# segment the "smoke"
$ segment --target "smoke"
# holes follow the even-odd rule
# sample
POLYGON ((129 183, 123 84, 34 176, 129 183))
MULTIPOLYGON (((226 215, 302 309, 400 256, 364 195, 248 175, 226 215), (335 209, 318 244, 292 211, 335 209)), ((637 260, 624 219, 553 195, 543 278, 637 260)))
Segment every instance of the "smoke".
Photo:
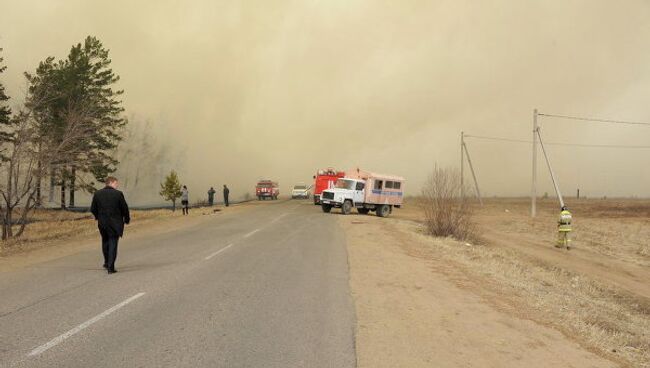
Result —
MULTIPOLYGON (((647 22, 650 4, 640 0, 617 5, 609 1, 342 1, 263 1, 225 2, 208 0, 192 2, 104 2, 68 1, 64 3, 25 1, 2 4, 0 15, 0 41, 9 68, 3 77, 12 96, 19 96, 25 87, 20 75, 49 55, 64 57, 71 45, 89 34, 98 36, 110 50, 114 68, 121 77, 126 111, 152 123, 146 131, 151 147, 141 147, 145 155, 136 153, 137 144, 119 152, 124 166, 119 169, 133 183, 130 157, 146 158, 148 174, 139 174, 138 180, 152 181, 134 192, 131 201, 154 201, 160 174, 173 168, 196 196, 203 196, 210 186, 230 185, 233 197, 244 196, 260 177, 276 179, 285 194, 296 182, 308 182, 317 168, 332 166, 342 169, 358 167, 407 177, 409 193, 416 194, 434 165, 459 166, 459 133, 531 139, 533 107, 543 112, 649 121, 650 113, 644 100, 650 91, 650 29, 647 22)), ((650 173, 642 169, 650 150, 552 147, 549 152, 563 191, 572 194, 578 186, 585 195, 650 195, 650 173)), ((526 195, 530 186, 530 145, 469 140, 468 145, 483 193, 490 195, 526 195)), ((644 145, 650 137, 650 128, 609 126, 545 119, 541 121, 543 136, 549 141, 588 143, 644 145)), ((540 193, 553 190, 540 160, 540 193)))

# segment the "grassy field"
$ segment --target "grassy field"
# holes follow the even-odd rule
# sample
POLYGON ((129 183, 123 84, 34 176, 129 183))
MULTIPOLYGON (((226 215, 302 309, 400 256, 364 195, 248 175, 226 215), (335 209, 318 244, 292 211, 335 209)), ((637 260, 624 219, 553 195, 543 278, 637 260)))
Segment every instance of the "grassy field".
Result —
POLYGON ((397 221, 390 225, 406 237, 404 249, 414 257, 436 262, 437 266, 464 288, 471 289, 497 308, 507 310, 516 315, 555 328, 587 348, 624 366, 635 367, 650 367, 650 200, 569 200, 568 204, 574 216, 574 236, 573 249, 569 251, 553 247, 556 235, 556 223, 559 212, 558 204, 550 200, 540 201, 538 217, 533 220, 529 214, 529 199, 488 199, 483 207, 477 205, 475 215, 480 241, 478 245, 427 236, 422 224, 423 216, 417 200, 413 199, 403 209, 393 212, 397 221))

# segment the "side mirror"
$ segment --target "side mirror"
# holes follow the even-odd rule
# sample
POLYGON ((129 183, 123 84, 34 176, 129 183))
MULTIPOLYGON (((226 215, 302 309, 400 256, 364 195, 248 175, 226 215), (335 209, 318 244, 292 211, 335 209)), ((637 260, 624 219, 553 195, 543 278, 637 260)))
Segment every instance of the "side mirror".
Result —
POLYGON ((316 179, 316 176, 314 174, 313 179, 316 179))

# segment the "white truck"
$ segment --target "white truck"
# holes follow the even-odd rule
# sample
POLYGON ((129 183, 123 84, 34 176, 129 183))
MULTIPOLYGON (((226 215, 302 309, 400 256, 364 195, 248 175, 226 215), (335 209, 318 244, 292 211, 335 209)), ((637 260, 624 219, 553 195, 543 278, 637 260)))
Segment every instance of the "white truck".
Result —
POLYGON ((332 208, 341 208, 342 214, 349 214, 355 207, 360 214, 367 214, 372 211, 376 212, 377 216, 381 217, 385 217, 389 215, 394 207, 398 208, 402 206, 403 198, 404 178, 396 176, 377 174, 356 169, 348 172, 349 174, 345 177, 337 180, 334 187, 323 191, 321 194, 321 207, 324 212, 329 213, 332 208))

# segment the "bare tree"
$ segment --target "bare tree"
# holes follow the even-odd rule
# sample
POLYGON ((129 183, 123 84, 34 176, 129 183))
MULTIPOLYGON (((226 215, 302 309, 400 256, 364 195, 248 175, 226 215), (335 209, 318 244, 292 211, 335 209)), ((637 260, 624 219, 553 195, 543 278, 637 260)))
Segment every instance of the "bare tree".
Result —
POLYGON ((2 225, 2 239, 21 236, 27 224, 28 216, 40 201, 40 179, 53 169, 64 167, 72 162, 80 154, 77 142, 94 134, 93 124, 86 118, 88 110, 85 106, 69 104, 63 115, 66 122, 64 130, 54 138, 47 135, 42 135, 32 110, 27 108, 15 114, 5 132, 7 137, 2 143, 2 148, 5 153, 4 163, 0 168, 0 196, 0 218, 2 225))
MULTIPOLYGON (((476 235, 474 224, 472 220, 473 210, 470 197, 459 195, 460 179, 460 175, 457 170, 450 168, 442 168, 436 165, 432 173, 429 177, 422 190, 423 201, 422 205, 424 210, 426 228, 430 235, 445 237, 453 237, 459 240, 467 240, 474 239, 476 235)), ((466 190, 463 192, 467 193, 470 191, 466 190)))

